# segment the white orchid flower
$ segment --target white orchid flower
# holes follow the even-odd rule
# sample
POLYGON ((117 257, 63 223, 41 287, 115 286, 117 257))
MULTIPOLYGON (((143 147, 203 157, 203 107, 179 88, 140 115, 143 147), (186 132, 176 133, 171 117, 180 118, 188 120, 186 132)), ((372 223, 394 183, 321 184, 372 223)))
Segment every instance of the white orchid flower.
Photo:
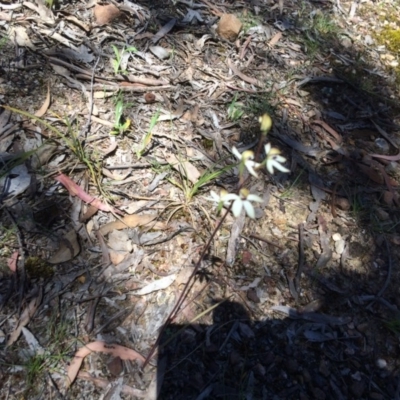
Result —
POLYGON ((225 204, 233 201, 232 212, 235 217, 239 217, 241 213, 243 208, 248 216, 253 219, 255 218, 255 211, 252 202, 258 202, 262 203, 263 201, 258 195, 250 194, 248 190, 243 187, 240 191, 239 195, 235 194, 228 194, 224 196, 223 200, 225 204))
POLYGON ((232 152, 240 162, 242 167, 244 165, 251 175, 252 175, 258 179, 258 175, 254 169, 260 167, 260 164, 254 161, 253 162, 254 157, 254 153, 252 151, 248 150, 241 153, 234 147, 233 146, 232 151, 232 152))
POLYGON ((269 143, 264 146, 264 147, 266 155, 266 167, 268 171, 272 174, 274 174, 274 168, 280 171, 285 173, 289 173, 291 171, 282 165, 282 164, 286 162, 286 158, 280 155, 280 150, 272 147, 270 143, 269 143))
POLYGON ((210 193, 211 197, 207 197, 206 200, 212 201, 217 204, 224 203, 222 204, 226 205, 229 203, 225 204, 225 199, 224 201, 225 196, 229 193, 225 190, 221 190, 220 195, 219 195, 214 191, 212 189, 210 193))

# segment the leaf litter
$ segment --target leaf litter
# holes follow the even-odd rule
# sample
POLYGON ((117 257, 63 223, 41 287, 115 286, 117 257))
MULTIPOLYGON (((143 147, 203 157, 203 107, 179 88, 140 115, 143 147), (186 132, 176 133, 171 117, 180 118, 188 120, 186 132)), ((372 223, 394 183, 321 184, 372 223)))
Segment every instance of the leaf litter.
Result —
MULTIPOLYGON (((400 241, 398 203, 398 74, 391 44, 379 41, 387 26, 399 30, 400 18, 394 4, 381 11, 373 2, 300 5, 289 0, 272 7, 262 0, 241 8, 240 3, 166 2, 155 9, 151 2, 98 5, 79 2, 0 4, 3 63, 0 67, 0 103, 34 115, 61 131, 63 138, 37 120, 2 108, 0 113, 1 183, 1 257, 5 265, 0 286, 2 329, 9 336, 0 356, 3 366, 27 362, 14 349, 23 348, 22 331, 31 348, 63 350, 57 366, 47 371, 52 383, 37 389, 49 397, 60 391, 67 397, 110 395, 131 398, 234 398, 240 392, 247 398, 396 398, 398 394, 398 245, 400 241), (195 186, 203 170, 226 167, 233 146, 242 152, 257 145, 258 117, 267 111, 273 117, 271 140, 291 163, 291 177, 267 175, 253 187, 258 196, 269 194, 252 221, 227 218, 215 237, 177 316, 169 317, 219 219, 204 200, 210 190, 232 189, 237 181, 236 170, 229 170, 204 185, 191 197, 172 181, 195 186), (122 358, 122 369, 117 378, 105 367, 110 360, 102 357, 122 358), (120 120, 115 121, 118 92, 122 94, 125 107, 120 120), (157 344, 157 352, 144 367, 130 362, 147 358, 157 344), (62 338, 54 333, 64 322, 70 327, 62 338), (69 145, 78 141, 84 152, 78 156, 69 145), (223 20, 239 22, 242 28, 221 25, 223 20), (62 382, 67 374, 71 388, 66 393, 62 382), (34 296, 37 286, 43 288, 43 299, 34 296), (112 135, 117 123, 126 128, 112 135), (151 124, 158 113, 157 126, 151 124)), ((21 392, 33 399, 36 391, 9 367, 5 369, 12 386, 9 399, 21 392)))

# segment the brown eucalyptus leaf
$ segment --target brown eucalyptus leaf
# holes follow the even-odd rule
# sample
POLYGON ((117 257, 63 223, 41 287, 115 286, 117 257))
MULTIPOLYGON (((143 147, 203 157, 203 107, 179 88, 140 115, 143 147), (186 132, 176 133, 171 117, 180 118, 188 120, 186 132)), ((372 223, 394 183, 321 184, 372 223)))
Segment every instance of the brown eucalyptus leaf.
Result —
POLYGON ((114 230, 118 230, 128 228, 132 228, 145 225, 151 222, 157 218, 157 214, 151 214, 139 215, 133 214, 135 215, 128 215, 119 220, 108 223, 104 225, 100 228, 100 232, 103 236, 114 230))
POLYGON ((62 263, 68 261, 72 259, 79 254, 80 250, 80 246, 78 240, 77 234, 76 234, 75 230, 70 230, 72 231, 68 232, 60 242, 60 246, 58 250, 48 261, 49 263, 54 264, 62 263))

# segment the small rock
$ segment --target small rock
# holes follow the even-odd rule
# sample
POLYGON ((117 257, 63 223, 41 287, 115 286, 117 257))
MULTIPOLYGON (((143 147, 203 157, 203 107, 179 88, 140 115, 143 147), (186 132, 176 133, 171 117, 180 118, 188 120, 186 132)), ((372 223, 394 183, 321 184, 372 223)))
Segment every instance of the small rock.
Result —
POLYGON ((398 173, 399 171, 399 164, 397 162, 393 161, 392 160, 385 168, 386 172, 389 173, 398 173))
POLYGON ((345 241, 342 239, 335 242, 335 249, 336 253, 341 255, 343 253, 345 246, 345 241))
POLYGON ((170 51, 166 49, 161 46, 150 46, 149 49, 153 54, 161 60, 168 58, 170 55, 170 51))
POLYGON ((387 212, 380 208, 379 208, 377 209, 376 210, 376 214, 381 221, 385 221, 389 220, 389 214, 387 212))
POLYGON ((144 99, 146 103, 154 103, 156 101, 156 97, 153 93, 149 92, 148 92, 144 94, 144 99))
POLYGON ((332 235, 332 238, 335 242, 340 240, 341 238, 341 237, 340 233, 336 233, 332 235))
POLYGON ((259 376, 264 377, 266 373, 266 369, 262 364, 258 363, 253 367, 253 370, 256 376, 258 375, 259 376))
POLYGON ((350 38, 346 37, 342 38, 340 42, 341 44, 344 48, 348 48, 352 47, 352 42, 350 38))
POLYGON ((349 210, 351 206, 349 201, 348 200, 348 199, 340 197, 336 197, 335 201, 335 205, 340 209, 344 211, 348 211, 349 210))
POLYGON ((104 25, 108 24, 118 17, 119 17, 120 13, 120 11, 115 5, 111 4, 107 5, 97 5, 95 6, 93 11, 96 23, 99 25, 104 25))
POLYGON ((387 367, 387 363, 386 360, 382 359, 377 359, 376 364, 378 368, 383 369, 387 367))
POLYGON ((120 231, 114 230, 109 235, 109 237, 108 244, 110 248, 116 251, 124 251, 131 252, 132 250, 132 243, 129 238, 128 233, 124 231, 120 231))
POLYGON ((221 37, 230 41, 235 41, 242 27, 242 23, 240 21, 235 15, 231 14, 223 14, 218 24, 217 32, 221 37))

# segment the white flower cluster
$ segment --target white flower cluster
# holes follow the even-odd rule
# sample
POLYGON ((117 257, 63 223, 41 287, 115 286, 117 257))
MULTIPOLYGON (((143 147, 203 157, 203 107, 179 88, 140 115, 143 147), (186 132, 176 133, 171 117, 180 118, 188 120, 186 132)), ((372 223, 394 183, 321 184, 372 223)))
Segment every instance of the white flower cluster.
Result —
MULTIPOLYGON (((257 169, 260 169, 264 164, 269 173, 273 174, 275 169, 285 173, 291 172, 283 164, 286 160, 280 153, 279 149, 273 148, 270 143, 269 143, 264 146, 266 157, 262 163, 258 163, 254 161, 254 153, 251 151, 246 151, 241 154, 234 146, 232 149, 232 153, 237 157, 240 162, 239 167, 239 173, 241 176, 246 168, 253 177, 258 178, 257 169)), ((232 206, 232 212, 235 217, 239 217, 243 209, 250 218, 255 218, 255 212, 252 202, 257 202, 261 203, 263 201, 259 196, 252 194, 251 195, 247 189, 242 188, 239 193, 240 194, 228 193, 223 190, 219 195, 213 191, 211 191, 211 197, 206 199, 217 203, 220 208, 232 206)))

